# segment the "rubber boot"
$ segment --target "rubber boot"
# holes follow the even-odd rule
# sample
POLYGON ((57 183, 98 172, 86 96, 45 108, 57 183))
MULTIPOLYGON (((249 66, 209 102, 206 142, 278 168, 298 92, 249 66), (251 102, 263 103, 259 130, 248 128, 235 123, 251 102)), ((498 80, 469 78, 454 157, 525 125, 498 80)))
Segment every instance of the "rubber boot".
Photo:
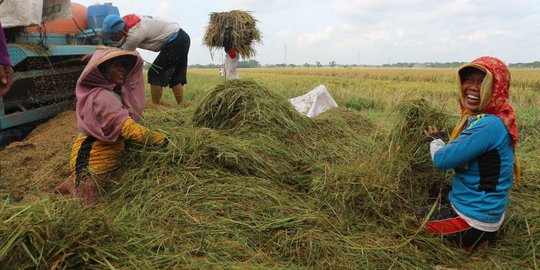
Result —
POLYGON ((172 88, 173 93, 178 104, 182 108, 187 106, 184 100, 184 89, 182 84, 179 84, 173 87, 172 88))
POLYGON ((162 105, 161 99, 163 90, 161 86, 153 85, 150 86, 151 94, 152 103, 158 105, 162 105))

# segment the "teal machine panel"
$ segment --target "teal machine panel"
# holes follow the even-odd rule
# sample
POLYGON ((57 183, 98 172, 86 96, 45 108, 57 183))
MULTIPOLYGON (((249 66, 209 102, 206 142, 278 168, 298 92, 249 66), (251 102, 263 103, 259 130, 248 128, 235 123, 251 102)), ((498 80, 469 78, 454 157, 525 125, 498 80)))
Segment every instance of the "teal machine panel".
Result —
POLYGON ((8 49, 14 70, 14 83, 9 93, 0 98, 0 146, 6 135, 14 132, 4 132, 25 124, 50 118, 74 105, 75 89, 76 82, 85 65, 81 60, 84 55, 93 53, 101 42, 96 34, 100 29, 91 29, 77 35, 47 34, 45 38, 38 33, 23 33, 18 35, 14 42, 8 42, 8 49))

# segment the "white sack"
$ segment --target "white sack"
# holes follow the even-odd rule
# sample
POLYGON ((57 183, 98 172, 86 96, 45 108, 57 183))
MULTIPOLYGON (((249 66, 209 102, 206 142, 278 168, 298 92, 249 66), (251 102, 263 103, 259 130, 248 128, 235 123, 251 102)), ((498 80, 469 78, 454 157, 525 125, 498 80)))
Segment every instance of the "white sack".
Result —
POLYGON ((38 25, 42 22, 46 22, 58 18, 69 18, 72 16, 71 5, 71 0, 7 0, 2 3, 0 7, 0 20, 4 28, 7 28, 19 26, 25 26, 38 25))
POLYGON ((304 95, 297 97, 289 99, 289 102, 294 106, 296 110, 303 114, 307 115, 309 117, 313 117, 318 115, 332 108, 338 107, 337 103, 334 100, 329 93, 324 85, 320 85, 304 95))
POLYGON ((41 21, 43 6, 43 0, 18 0, 14 1, 5 1, 1 4, 0 9, 0 19, 4 28, 14 27, 19 26, 27 26, 37 24, 39 24, 41 21))

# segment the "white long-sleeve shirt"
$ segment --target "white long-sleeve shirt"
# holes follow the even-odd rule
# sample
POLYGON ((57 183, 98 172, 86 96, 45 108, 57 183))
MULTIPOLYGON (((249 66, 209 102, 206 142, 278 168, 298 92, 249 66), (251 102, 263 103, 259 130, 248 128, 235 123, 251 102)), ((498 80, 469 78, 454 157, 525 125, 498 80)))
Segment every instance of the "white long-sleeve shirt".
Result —
POLYGON ((181 27, 175 22, 170 21, 154 16, 136 15, 140 17, 141 21, 129 29, 124 42, 121 47, 123 49, 133 51, 137 48, 141 48, 156 52, 160 51, 163 46, 168 40, 169 36, 179 31, 181 27))
POLYGON ((232 58, 227 54, 226 53, 224 64, 225 74, 226 80, 234 80, 239 79, 239 77, 237 71, 237 67, 238 57, 232 58))

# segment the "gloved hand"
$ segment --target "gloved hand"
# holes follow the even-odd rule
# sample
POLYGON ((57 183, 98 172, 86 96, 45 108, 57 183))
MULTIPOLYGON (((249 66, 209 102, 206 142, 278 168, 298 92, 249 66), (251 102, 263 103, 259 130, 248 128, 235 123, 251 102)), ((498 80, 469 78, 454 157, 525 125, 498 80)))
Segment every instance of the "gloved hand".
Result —
POLYGON ((430 153, 433 161, 435 153, 441 148, 445 146, 445 142, 443 140, 439 139, 434 139, 430 144, 430 153))
POLYGON ((428 129, 423 131, 426 137, 426 141, 431 142, 434 140, 439 139, 443 140, 444 141, 448 140, 448 136, 444 128, 439 131, 435 126, 428 126, 428 129))

